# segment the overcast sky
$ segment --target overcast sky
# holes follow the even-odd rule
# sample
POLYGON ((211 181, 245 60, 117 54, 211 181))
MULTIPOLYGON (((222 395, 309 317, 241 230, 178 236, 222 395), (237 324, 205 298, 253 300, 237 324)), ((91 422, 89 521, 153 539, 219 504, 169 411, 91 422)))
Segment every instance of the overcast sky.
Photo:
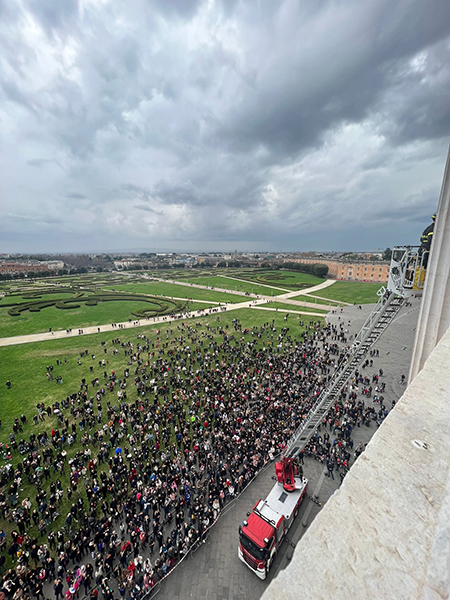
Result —
POLYGON ((0 252, 34 252, 156 250, 372 250, 403 243, 415 244, 437 206, 449 140, 450 118, 450 8, 446 0, 0 0, 0 207, 1 211, 0 252))

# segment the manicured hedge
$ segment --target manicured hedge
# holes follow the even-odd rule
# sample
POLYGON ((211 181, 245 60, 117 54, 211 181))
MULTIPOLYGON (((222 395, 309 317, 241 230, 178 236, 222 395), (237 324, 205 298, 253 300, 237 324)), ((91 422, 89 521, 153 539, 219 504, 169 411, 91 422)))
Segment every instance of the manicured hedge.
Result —
POLYGON ((41 309, 53 306, 62 310, 69 310, 81 308, 82 304, 86 306, 96 306, 102 302, 144 302, 151 305, 147 308, 136 309, 130 313, 135 317, 142 318, 151 317, 178 312, 182 310, 185 306, 184 302, 140 294, 107 291, 83 290, 72 288, 67 288, 63 291, 57 286, 43 290, 29 291, 26 296, 22 295, 19 297, 31 300, 27 302, 3 304, 4 308, 9 306, 8 314, 13 317, 19 316, 28 311, 32 313, 36 313, 41 311, 41 309), (72 294, 71 298, 48 300, 42 300, 42 294, 53 294, 62 292, 72 294))

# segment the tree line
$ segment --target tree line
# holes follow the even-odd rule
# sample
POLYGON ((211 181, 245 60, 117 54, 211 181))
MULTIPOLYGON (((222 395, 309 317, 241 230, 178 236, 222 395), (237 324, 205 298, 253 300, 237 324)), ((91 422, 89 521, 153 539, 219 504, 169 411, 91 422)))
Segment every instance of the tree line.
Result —
POLYGON ((318 263, 311 264, 307 263, 285 262, 283 264, 283 268, 286 269, 314 275, 318 277, 324 278, 327 276, 329 268, 326 264, 318 263))

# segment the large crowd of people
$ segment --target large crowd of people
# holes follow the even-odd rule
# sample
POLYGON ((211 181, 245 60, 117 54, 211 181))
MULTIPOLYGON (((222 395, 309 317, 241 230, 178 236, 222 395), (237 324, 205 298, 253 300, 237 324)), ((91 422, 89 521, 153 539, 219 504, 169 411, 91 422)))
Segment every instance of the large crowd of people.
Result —
MULTIPOLYGON (((139 599, 152 590, 190 550, 198 546, 226 503, 243 491, 265 464, 281 452, 345 356, 348 332, 342 321, 338 327, 310 322, 300 338, 293 338, 287 326, 279 330, 273 321, 251 330, 244 328, 236 318, 228 328, 214 315, 214 323, 175 322, 162 332, 134 335, 134 340, 113 339, 109 348, 104 342, 99 353, 124 354, 124 371, 110 370, 105 360, 86 350, 77 362, 83 372, 78 389, 50 407, 38 401, 35 417, 17 416, 7 444, 2 445, 0 509, 13 531, 0 533, 0 599, 61 598, 68 600, 83 595, 139 599), (34 484, 37 496, 22 497, 23 484, 34 484), (96 365, 94 376, 85 372, 87 364, 96 365)), ((353 448, 352 429, 381 421, 388 412, 379 397, 368 409, 357 393, 368 395, 371 382, 363 372, 357 372, 352 382, 344 388, 304 453, 324 462, 332 478, 336 469, 344 477, 351 461, 363 448, 353 448)))

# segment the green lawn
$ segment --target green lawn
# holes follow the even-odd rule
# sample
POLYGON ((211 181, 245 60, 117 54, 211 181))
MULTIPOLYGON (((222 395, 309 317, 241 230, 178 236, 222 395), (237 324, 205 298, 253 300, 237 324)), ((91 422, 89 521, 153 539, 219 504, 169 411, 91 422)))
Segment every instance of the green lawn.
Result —
MULTIPOLYGON (((122 349, 119 356, 113 356, 111 343, 107 345, 108 354, 104 354, 100 341, 108 340, 123 334, 125 339, 136 340, 136 332, 115 330, 109 334, 51 341, 43 343, 20 345, 0 348, 0 356, 3 377, 13 382, 10 390, 6 390, 3 380, 0 395, 2 410, 2 427, 0 431, 0 438, 3 443, 9 443, 8 435, 11 431, 14 418, 23 413, 27 416, 28 422, 16 437, 18 443, 21 438, 28 439, 31 432, 38 433, 45 430, 49 432, 52 426, 57 426, 55 417, 47 417, 45 422, 34 425, 32 418, 36 413, 36 402, 44 402, 47 406, 79 390, 81 378, 85 377, 89 382, 94 376, 98 376, 103 385, 104 380, 102 376, 104 369, 109 373, 113 369, 123 368, 126 362, 122 349), (53 376, 62 376, 64 382, 58 385, 54 379, 50 381, 46 379, 46 367, 50 364, 54 365, 53 376), (88 348, 90 355, 81 359, 81 367, 77 363, 78 354, 88 348), (110 363, 100 369, 97 362, 104 357, 110 363), (63 364, 57 367, 55 359, 60 359, 63 364), (93 375, 89 369, 91 365, 95 368, 93 375), (94 360, 90 354, 96 355, 94 360)), ((20 494, 20 500, 28 496, 34 501, 37 489, 24 479, 22 483, 23 490, 20 494)), ((71 502, 64 495, 64 502, 58 509, 61 515, 55 523, 56 528, 63 524, 71 502)), ((69 458, 82 448, 78 442, 71 447, 65 446, 69 458)), ((58 475, 65 490, 70 484, 67 469, 65 475, 58 475)), ((8 532, 12 529, 13 524, 3 522, 0 526, 8 532)), ((19 453, 13 455, 13 465, 23 458, 19 453)), ((39 538, 37 527, 32 527, 29 533, 39 538)), ((81 494, 85 499, 84 486, 79 486, 81 494)), ((96 391, 90 386, 90 394, 96 391)), ((130 401, 135 399, 131 393, 130 401)), ((65 413, 70 417, 69 410, 65 413)))
POLYGON ((0 291, 8 290, 14 288, 25 288, 30 285, 30 282, 22 280, 2 280, 4 281, 0 281, 0 291))
MULTIPOLYGON (((111 344, 111 339, 118 338, 123 342, 130 341, 136 345, 138 335, 146 335, 156 347, 149 349, 157 354, 149 360, 156 361, 158 349, 164 343, 172 343, 179 334, 179 321, 141 327, 128 327, 123 330, 113 328, 110 332, 64 339, 54 339, 44 342, 4 347, 0 347, 0 361, 4 380, 0 388, 1 415, 0 442, 8 444, 14 418, 24 413, 28 420, 21 432, 17 434, 16 439, 28 439, 31 432, 39 433, 56 425, 56 416, 47 417, 45 421, 34 425, 32 418, 37 413, 36 404, 42 401, 47 407, 79 390, 81 379, 85 378, 89 386, 88 394, 93 396, 98 388, 91 385, 93 379, 98 376, 101 386, 105 386, 104 371, 109 375, 113 369, 121 379, 129 360, 120 346, 111 344), (47 367, 53 364, 53 377, 60 376, 64 379, 62 385, 46 378, 47 367), (87 354, 81 358, 81 365, 77 365, 77 357, 87 350, 87 354), (4 383, 8 378, 12 384, 11 390, 7 390, 4 383), (103 359, 109 362, 104 367, 97 364, 103 359), (120 353, 113 355, 113 349, 117 349, 120 353), (57 358, 62 364, 56 364, 57 358)), ((234 320, 239 320, 244 328, 259 330, 263 324, 274 323, 277 331, 266 331, 260 339, 249 335, 247 339, 261 346, 277 345, 277 336, 283 327, 288 327, 290 337, 298 339, 309 323, 324 322, 320 317, 306 317, 302 327, 298 319, 284 320, 285 314, 269 313, 252 309, 242 309, 234 311, 217 313, 189 321, 191 327, 205 332, 205 324, 209 326, 208 334, 215 336, 220 343, 223 338, 219 327, 228 327, 229 333, 234 333, 232 326, 234 320)), ((58 509, 61 515, 51 527, 57 528, 61 526, 72 502, 80 495, 85 498, 84 486, 80 485, 70 502, 65 495, 63 503, 58 509)), ((24 478, 18 502, 29 496, 35 506, 36 488, 24 478)), ((133 384, 132 368, 127 388, 127 402, 133 402, 137 399, 133 384)), ((69 458, 82 449, 79 441, 71 447, 65 446, 69 458)), ((106 401, 117 404, 117 396, 115 392, 107 392, 102 403, 106 407, 106 401)), ((69 485, 69 475, 67 469, 65 475, 58 474, 65 490, 69 485)), ((15 524, 4 520, 0 525, 8 534, 15 524)), ((24 458, 18 453, 14 453, 11 463, 15 466, 24 458)), ((37 528, 33 526, 28 533, 40 539, 37 528)), ((54 476, 47 482, 42 482, 41 486, 47 488, 54 476)), ((65 414, 72 423, 70 411, 66 410, 65 414)), ((108 421, 105 409, 102 424, 108 421)), ((66 318, 70 315, 65 311, 60 311, 66 318)), ((99 468, 107 469, 107 463, 99 468)), ((39 312, 32 317, 40 317, 39 312)), ((67 322, 63 328, 70 327, 67 322)), ((243 336, 239 331, 237 338, 243 336)), ((152 400, 152 393, 147 395, 152 400)))
MULTIPOLYGON (((336 281, 332 286, 319 290, 315 295, 328 299, 345 302, 352 304, 376 303, 378 299, 376 293, 382 285, 379 283, 349 282, 341 281, 336 281)), ((319 298, 317 301, 320 302, 319 298)))
POLYGON ((318 290, 314 295, 302 294, 303 295, 293 296, 291 299, 299 301, 322 304, 325 304, 331 306, 342 306, 338 301, 333 301, 327 298, 320 298, 322 290, 318 290))
MULTIPOLYGON (((50 327, 54 330, 70 328, 74 329, 135 319, 132 313, 137 310, 149 309, 151 304, 140 299, 123 301, 119 300, 100 302, 95 306, 87 306, 80 301, 81 306, 62 309, 54 306, 44 307, 38 312, 24 312, 17 316, 8 315, 8 309, 14 304, 22 305, 32 302, 59 300, 67 300, 73 298, 78 294, 85 298, 102 290, 161 296, 167 297, 167 312, 173 309, 171 298, 192 298, 191 310, 206 309, 209 305, 195 301, 200 300, 215 302, 225 303, 229 302, 238 303, 246 300, 245 292, 276 296, 284 292, 249 281, 238 281, 217 275, 205 275, 191 270, 179 272, 187 276, 197 275, 188 280, 203 285, 239 290, 243 295, 229 294, 209 289, 200 289, 187 285, 179 285, 163 282, 149 281, 139 273, 123 274, 94 273, 49 280, 3 282, 3 289, 9 293, 0 300, 0 337, 7 337, 48 331, 50 327)), ((313 276, 296 272, 240 269, 233 270, 221 269, 213 272, 230 274, 250 279, 269 281, 282 286, 283 282, 291 287, 296 286, 314 285, 321 280, 313 276)), ((181 300, 174 304, 178 311, 184 305, 181 300)), ((322 313, 320 309, 311 307, 311 311, 322 313)), ((173 277, 176 273, 167 271, 166 275, 173 277)))
POLYGON ((9 294, 4 297, 0 298, 0 307, 7 305, 13 305, 19 303, 24 303, 29 302, 33 299, 51 300, 67 299, 75 294, 70 290, 45 294, 40 295, 37 290, 33 290, 23 294, 24 295, 16 294, 9 294), (32 292, 33 294, 33 298, 31 296, 32 292))
POLYGON ((50 279, 37 280, 41 283, 60 283, 64 285, 91 285, 96 286, 106 280, 113 280, 119 282, 125 282, 140 275, 131 273, 130 275, 114 272, 103 272, 99 273, 92 273, 73 275, 69 275, 61 276, 50 279))
POLYGON ((324 279, 308 274, 293 271, 283 270, 269 270, 253 269, 234 274, 229 272, 229 275, 256 283, 283 288, 289 291, 311 287, 323 283, 324 279))
POLYGON ((178 311, 185 305, 183 300, 172 301, 172 297, 206 301, 212 304, 196 303, 200 309, 216 303, 243 302, 247 297, 200 289, 187 285, 183 286, 161 282, 151 282, 141 276, 128 276, 109 274, 92 274, 61 278, 65 285, 58 285, 55 281, 27 282, 26 286, 19 282, 9 282, 8 294, 0 299, 0 337, 6 337, 47 331, 50 327, 54 330, 72 328, 81 328, 93 325, 124 321, 137 318, 134 311, 156 308, 161 303, 167 307, 166 312, 178 311), (71 306, 63 309, 53 306, 42 307, 39 312, 25 311, 15 317, 7 312, 15 305, 23 306, 35 303, 60 300, 68 302, 79 297, 79 306, 71 306), (105 293, 110 295, 110 289, 119 293, 137 294, 136 298, 120 300, 106 300, 105 293), (99 300, 96 306, 85 305, 84 301, 90 298, 99 300), (154 302, 147 295, 157 296, 154 302))
MULTIPOLYGON (((0 400, 2 407, 2 427, 0 431, 0 441, 7 437, 14 417, 23 412, 31 418, 35 411, 36 402, 43 402, 47 405, 66 397, 70 393, 79 389, 79 382, 83 376, 89 381, 95 376, 103 375, 104 370, 122 372, 128 360, 121 349, 117 357, 112 354, 113 345, 109 342, 115 338, 136 342, 137 334, 144 334, 154 341, 158 337, 157 328, 161 331, 159 337, 165 340, 165 330, 172 330, 169 340, 176 335, 176 321, 161 325, 150 325, 142 327, 130 327, 123 330, 116 329, 98 334, 57 339, 42 342, 0 347, 0 361, 3 379, 12 381, 12 390, 6 390, 3 382, 0 388, 0 400), (63 376, 63 385, 46 379, 46 367, 49 363, 54 365, 54 376, 59 375, 63 376), (88 349, 88 356, 81 359, 82 365, 78 367, 76 359, 80 352, 88 349), (98 367, 98 361, 104 358, 110 362, 106 367, 98 367), (64 364, 60 367, 56 367, 56 359, 60 359, 64 364), (102 340, 106 342, 107 355, 101 345, 102 340), (93 375, 89 369, 91 365, 95 368, 93 375), (95 359, 90 358, 95 354, 95 359)), ((234 319, 239 319, 246 328, 259 327, 265 323, 275 322, 276 326, 284 327, 284 315, 274 311, 270 313, 249 308, 226 312, 215 313, 190 321, 194 327, 207 322, 211 325, 231 326, 234 319)), ((305 330, 296 320, 289 325, 291 336, 298 336, 305 330)), ((324 322, 320 315, 310 318, 314 321, 324 322)))
POLYGON ((142 293, 154 295, 160 295, 168 297, 183 298, 197 300, 204 300, 225 303, 229 302, 238 303, 246 300, 245 296, 205 290, 189 286, 185 286, 157 281, 153 282, 149 281, 145 283, 137 283, 131 282, 126 285, 109 285, 103 286, 103 289, 113 289, 119 291, 142 293))
POLYGON ((277 308, 280 310, 292 310, 298 312, 302 312, 306 311, 308 312, 319 313, 323 315, 327 314, 328 311, 315 308, 313 304, 307 307, 303 307, 296 305, 291 304, 287 304, 280 302, 269 302, 269 303, 261 305, 262 307, 267 308, 277 308))
MULTIPOLYGON (((42 342, 0 347, 0 362, 4 381, 8 379, 13 383, 12 389, 7 391, 3 383, 0 389, 0 401, 2 405, 2 417, 3 425, 0 431, 0 440, 8 433, 14 416, 20 411, 34 413, 37 401, 49 404, 68 395, 71 391, 79 389, 79 382, 84 375, 89 382, 93 376, 89 370, 90 365, 94 365, 94 375, 102 374, 106 367, 98 368, 98 361, 106 357, 109 361, 108 369, 122 370, 127 362, 122 349, 118 356, 113 356, 110 341, 118 337, 122 340, 131 340, 135 342, 138 334, 144 334, 154 341, 158 337, 157 330, 161 331, 159 337, 163 338, 165 330, 172 330, 169 339, 176 336, 176 321, 163 324, 135 327, 131 325, 123 330, 115 329, 97 334, 56 339, 42 342), (63 385, 46 379, 46 366, 51 363, 55 366, 54 375, 63 375, 63 385), (88 349, 88 357, 82 358, 82 366, 77 366, 76 359, 80 352, 88 349), (56 367, 55 359, 67 359, 67 363, 60 367, 56 367), (101 341, 107 342, 108 353, 104 354, 101 341), (91 359, 93 353, 97 358, 91 359)), ((231 311, 215 313, 190 321, 195 328, 205 322, 222 326, 231 325, 234 319, 238 319, 248 328, 259 327, 265 323, 273 321, 282 328, 284 315, 274 311, 270 313, 248 308, 231 311)), ((292 321, 290 332, 292 336, 300 335, 305 329, 292 321)), ((310 318, 314 321, 323 322, 323 318, 319 316, 310 318)), ((208 306, 194 303, 194 309, 208 306)), ((59 311, 66 315, 66 311, 59 311)))
POLYGON ((285 291, 265 286, 264 287, 257 284, 245 281, 238 281, 235 279, 231 279, 227 277, 215 276, 206 276, 202 277, 192 277, 186 280, 192 283, 218 288, 234 290, 241 292, 245 292, 269 296, 273 295, 274 296, 286 293, 285 291))
MULTIPOLYGON (((6 337, 48 331, 50 327, 55 330, 80 328, 95 325, 99 325, 137 319, 131 313, 136 310, 143 310, 151 308, 152 304, 148 302, 136 301, 109 301, 107 302, 100 302, 95 306, 88 306, 82 305, 78 308, 62 310, 53 306, 43 309, 37 313, 26 312, 18 316, 9 316, 7 308, 0 308, 0 337, 6 337)), ((171 307, 175 301, 168 300, 167 305, 171 307)), ((177 306, 183 307, 183 301, 178 301, 177 306)))

